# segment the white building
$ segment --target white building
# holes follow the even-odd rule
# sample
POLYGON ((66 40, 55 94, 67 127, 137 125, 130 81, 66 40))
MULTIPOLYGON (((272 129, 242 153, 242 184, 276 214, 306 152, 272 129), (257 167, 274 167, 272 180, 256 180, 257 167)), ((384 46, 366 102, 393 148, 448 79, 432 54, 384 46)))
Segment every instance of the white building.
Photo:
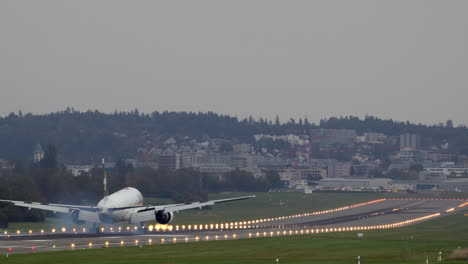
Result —
POLYGON ((86 173, 90 173, 93 168, 93 166, 89 165, 66 165, 66 167, 67 171, 71 172, 73 176, 77 177, 82 175, 86 173))
POLYGON ((455 177, 461 177, 468 176, 468 168, 460 167, 435 167, 431 168, 424 168, 423 171, 426 177, 440 178, 455 177))
POLYGON ((385 189, 389 189, 389 183, 393 180, 385 178, 363 179, 356 179, 334 178, 327 178, 319 181, 319 188, 321 189, 344 190, 342 189, 353 190, 377 190, 381 188, 385 189))
POLYGON ((37 163, 44 159, 44 152, 42 146, 39 144, 37 144, 34 151, 33 156, 34 163, 37 163))

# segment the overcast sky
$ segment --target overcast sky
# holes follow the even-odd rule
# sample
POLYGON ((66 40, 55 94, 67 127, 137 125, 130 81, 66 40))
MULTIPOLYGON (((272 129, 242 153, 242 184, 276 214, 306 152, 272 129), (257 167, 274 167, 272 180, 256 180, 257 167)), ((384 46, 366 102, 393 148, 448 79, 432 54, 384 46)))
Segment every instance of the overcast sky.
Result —
POLYGON ((62 110, 69 106, 79 110, 96 109, 107 112, 136 109, 145 112, 168 110, 183 111, 212 111, 234 115, 274 118, 277 113, 282 120, 307 116, 313 122, 330 116, 371 114, 380 117, 432 124, 452 119, 457 124, 468 124, 468 1, 348 1, 296 1, 250 0, 220 1, 119 1, 115 0, 39 1, 1 0, 0 5, 0 115, 18 111, 40 113, 62 110))

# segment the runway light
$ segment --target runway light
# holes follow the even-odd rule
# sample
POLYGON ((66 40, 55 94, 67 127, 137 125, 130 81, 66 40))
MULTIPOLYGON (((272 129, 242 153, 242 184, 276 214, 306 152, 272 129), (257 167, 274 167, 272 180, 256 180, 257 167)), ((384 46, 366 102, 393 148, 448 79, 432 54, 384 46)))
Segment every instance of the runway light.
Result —
POLYGON ((228 237, 227 233, 226 235, 225 233, 224 238, 227 239, 228 237))
POLYGON ((109 246, 109 242, 107 240, 105 243, 105 247, 108 247, 109 246))
POLYGON ((34 251, 36 248, 35 246, 32 246, 31 249, 32 250, 34 251))
POLYGON ((93 245, 93 243, 91 242, 89 242, 88 247, 90 247, 90 249, 93 245))
POLYGON ((120 241, 120 245, 123 246, 124 246, 124 241, 120 241))
POLYGON ((56 231, 56 229, 54 228, 50 231, 53 233, 57 232, 56 231))
POLYGON ((163 237, 161 240, 162 245, 163 243, 164 245, 165 240, 163 237))
POLYGON ((10 248, 7 249, 7 251, 11 252, 12 250, 11 246, 10 248))
POLYGON ((149 225, 148 227, 148 231, 151 232, 153 231, 154 227, 153 225, 149 225))
POLYGON ((17 230, 16 233, 19 234, 21 233, 20 230, 17 230))
POLYGON ((32 234, 32 230, 29 230, 29 234, 32 234))
POLYGON ((152 243, 152 239, 150 237, 148 240, 148 244, 151 245, 152 243))
POLYGON ((140 243, 138 242, 140 241, 136 240, 134 241, 135 245, 138 245, 140 243))
POLYGON ((62 227, 61 231, 64 232, 66 232, 66 228, 64 227, 62 227))
POLYGON ((185 237, 185 242, 188 242, 188 237, 185 237))
MULTIPOLYGON (((71 248, 75 248, 75 244, 73 243, 69 246, 71 246, 71 248)), ((55 248, 55 245, 54 246, 55 248)))
POLYGON ((173 243, 176 243, 177 242, 177 238, 175 236, 173 239, 173 243))
POLYGON ((454 208, 449 208, 451 209, 446 210, 446 212, 451 212, 455 210, 454 208))

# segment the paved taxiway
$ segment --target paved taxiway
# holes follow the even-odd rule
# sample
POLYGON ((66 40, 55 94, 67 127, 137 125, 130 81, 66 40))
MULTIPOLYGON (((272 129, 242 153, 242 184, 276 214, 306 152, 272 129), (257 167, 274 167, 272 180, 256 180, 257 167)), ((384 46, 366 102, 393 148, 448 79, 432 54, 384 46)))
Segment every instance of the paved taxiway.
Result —
POLYGON ((385 228, 405 225, 415 222, 414 219, 425 220, 426 216, 436 217, 440 215, 459 212, 461 204, 466 204, 467 200, 444 200, 422 199, 413 200, 399 199, 387 199, 351 207, 324 211, 317 213, 311 213, 282 217, 278 219, 263 220, 258 223, 254 220, 248 225, 241 224, 225 229, 217 229, 182 231, 151 232, 146 234, 136 234, 114 232, 97 235, 77 234, 70 233, 64 234, 41 234, 33 235, 25 234, 4 236, 0 235, 0 253, 4 254, 8 253, 12 254, 64 250, 79 250, 93 248, 123 246, 140 246, 167 243, 180 243, 213 240, 240 239, 254 237, 331 232, 349 230, 362 230, 371 226, 381 229, 385 228))

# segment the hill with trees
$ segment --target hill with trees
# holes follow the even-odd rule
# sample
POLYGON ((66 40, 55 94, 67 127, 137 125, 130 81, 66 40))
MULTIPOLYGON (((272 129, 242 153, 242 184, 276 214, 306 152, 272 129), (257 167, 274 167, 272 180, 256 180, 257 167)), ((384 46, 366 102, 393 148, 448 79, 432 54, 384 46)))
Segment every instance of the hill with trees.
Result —
POLYGON ((57 147, 60 159, 66 161, 78 161, 87 162, 94 161, 102 157, 112 157, 115 161, 119 158, 135 157, 138 147, 143 146, 149 142, 157 142, 168 137, 181 138, 188 137, 201 140, 209 138, 227 139, 245 143, 253 143, 255 134, 283 135, 288 134, 307 134, 310 129, 320 128, 333 129, 352 129, 361 135, 366 132, 379 132, 391 136, 397 136, 404 133, 415 133, 421 135, 424 147, 448 142, 450 146, 461 153, 468 154, 468 129, 464 126, 454 127, 449 119, 446 124, 428 125, 381 119, 371 116, 367 116, 362 119, 351 116, 330 118, 321 120, 319 124, 311 123, 306 118, 297 120, 291 118, 286 122, 280 123, 278 117, 274 121, 263 118, 255 119, 251 117, 242 119, 232 116, 218 114, 211 112, 204 113, 184 112, 165 112, 141 113, 137 110, 108 114, 97 111, 80 112, 68 107, 66 110, 42 115, 15 113, 0 118, 0 158, 12 160, 28 158, 32 156, 33 147, 38 143, 45 145, 52 144, 57 147))

